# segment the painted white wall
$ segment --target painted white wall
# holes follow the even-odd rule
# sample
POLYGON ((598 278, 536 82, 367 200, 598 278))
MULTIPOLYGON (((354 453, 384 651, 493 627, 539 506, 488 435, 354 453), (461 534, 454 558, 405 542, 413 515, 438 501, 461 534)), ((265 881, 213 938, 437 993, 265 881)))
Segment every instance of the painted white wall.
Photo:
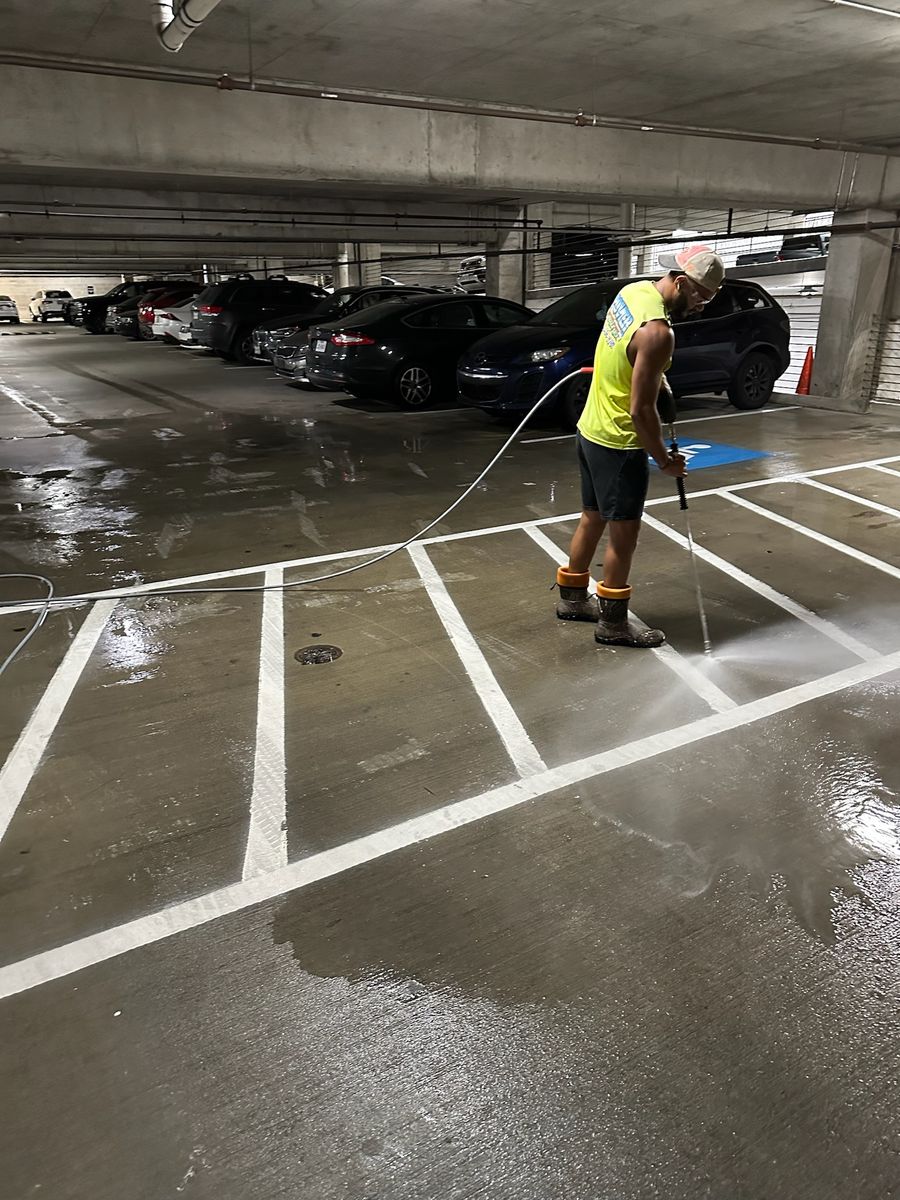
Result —
POLYGON ((46 276, 36 274, 32 276, 16 276, 0 275, 0 294, 10 295, 17 302, 20 317, 23 322, 31 321, 28 306, 30 299, 40 290, 54 289, 69 291, 74 297, 86 295, 90 286, 94 287, 94 294, 98 295, 103 294, 122 280, 122 275, 46 276))

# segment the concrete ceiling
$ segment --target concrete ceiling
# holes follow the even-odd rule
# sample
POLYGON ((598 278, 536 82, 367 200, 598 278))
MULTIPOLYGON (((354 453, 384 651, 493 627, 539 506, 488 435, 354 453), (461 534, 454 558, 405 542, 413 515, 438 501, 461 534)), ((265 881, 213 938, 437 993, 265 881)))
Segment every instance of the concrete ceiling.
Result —
MULTIPOLYGON (((409 92, 421 95, 544 107, 806 137, 840 138, 884 144, 900 142, 900 20, 819 0, 679 0, 628 6, 617 0, 264 0, 224 0, 178 55, 168 54, 157 44, 147 0, 7 0, 2 6, 4 49, 246 75, 250 64, 259 77, 316 82, 332 88, 357 87, 409 92)), ((882 7, 900 10, 900 0, 878 0, 882 7)))

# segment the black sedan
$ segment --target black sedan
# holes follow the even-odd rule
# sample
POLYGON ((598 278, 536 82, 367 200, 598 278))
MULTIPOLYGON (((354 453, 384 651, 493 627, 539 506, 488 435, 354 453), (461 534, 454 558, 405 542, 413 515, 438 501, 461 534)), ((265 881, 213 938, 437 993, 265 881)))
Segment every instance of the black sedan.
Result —
POLYGON ((352 286, 338 289, 320 301, 312 313, 295 313, 264 322, 255 329, 253 335, 253 357, 257 362, 272 363, 278 369, 275 357, 281 347, 288 343, 293 349, 302 344, 304 356, 308 330, 311 326, 338 320, 389 299, 402 299, 424 294, 437 294, 438 288, 387 284, 372 286, 352 286))
POLYGON ((341 320, 313 326, 309 332, 306 371, 310 383, 323 388, 346 391, 355 396, 375 396, 391 398, 412 409, 453 394, 457 360, 475 342, 493 331, 529 321, 534 314, 522 306, 503 299, 471 296, 458 298, 440 295, 405 301, 388 301, 341 320))

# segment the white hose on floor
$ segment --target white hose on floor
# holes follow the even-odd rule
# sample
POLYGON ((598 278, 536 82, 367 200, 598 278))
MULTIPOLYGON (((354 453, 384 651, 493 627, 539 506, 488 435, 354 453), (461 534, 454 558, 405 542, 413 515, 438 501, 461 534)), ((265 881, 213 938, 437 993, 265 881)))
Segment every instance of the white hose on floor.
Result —
POLYGON ((279 584, 220 587, 161 589, 148 584, 144 590, 107 591, 100 596, 77 595, 57 596, 51 581, 42 575, 19 573, 0 573, 0 579, 22 578, 40 580, 48 589, 48 595, 42 600, 33 599, 9 602, 7 607, 26 609, 40 608, 39 615, 27 633, 0 665, 0 677, 44 622, 52 607, 66 605, 97 602, 102 599, 127 599, 142 596, 178 596, 196 594, 217 594, 258 593, 273 590, 285 590, 333 580, 370 567, 409 547, 412 543, 420 539, 455 510, 486 477, 541 406, 564 384, 582 374, 592 374, 592 367, 582 367, 564 376, 539 398, 479 475, 444 511, 405 541, 371 558, 343 569, 310 578, 279 584))

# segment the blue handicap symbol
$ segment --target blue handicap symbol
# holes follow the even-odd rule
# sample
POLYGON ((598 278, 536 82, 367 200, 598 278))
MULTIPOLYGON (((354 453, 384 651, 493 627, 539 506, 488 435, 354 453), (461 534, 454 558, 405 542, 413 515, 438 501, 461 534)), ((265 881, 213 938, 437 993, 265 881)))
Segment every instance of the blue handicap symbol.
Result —
MULTIPOLYGON (((745 448, 723 443, 711 443, 703 441, 690 441, 679 444, 680 452, 686 457, 688 466, 691 471, 761 458, 769 456, 769 452, 745 448)), ((652 461, 651 466, 656 467, 652 461)))

